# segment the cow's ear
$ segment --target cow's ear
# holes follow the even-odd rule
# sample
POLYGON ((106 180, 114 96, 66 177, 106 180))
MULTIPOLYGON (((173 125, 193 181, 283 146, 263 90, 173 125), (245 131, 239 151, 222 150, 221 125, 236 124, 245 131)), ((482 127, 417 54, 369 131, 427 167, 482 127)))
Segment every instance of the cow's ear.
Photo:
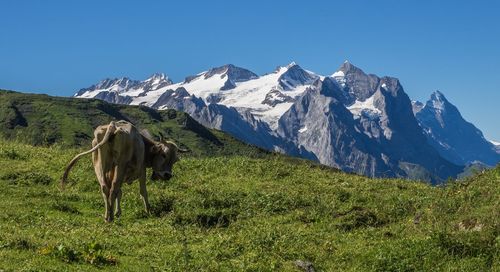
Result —
POLYGON ((161 151, 162 153, 162 146, 158 144, 156 144, 152 146, 151 149, 151 153, 156 154, 160 153, 161 151))

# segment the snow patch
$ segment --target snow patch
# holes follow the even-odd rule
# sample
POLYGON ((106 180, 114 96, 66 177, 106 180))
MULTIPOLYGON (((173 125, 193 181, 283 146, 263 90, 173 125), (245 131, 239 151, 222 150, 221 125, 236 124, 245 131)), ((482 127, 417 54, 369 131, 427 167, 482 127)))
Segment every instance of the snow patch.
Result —
POLYGON ((433 108, 439 111, 440 111, 444 110, 444 102, 440 100, 433 100, 432 102, 433 108))
POLYGON ((86 91, 86 92, 79 96, 76 97, 80 98, 92 98, 96 96, 100 93, 104 91, 108 91, 108 89, 98 89, 96 90, 90 91, 86 91))
POLYGON ((330 76, 335 78, 338 77, 344 77, 345 75, 343 71, 338 71, 334 73, 330 76))
POLYGON ((303 132, 307 131, 308 127, 307 129, 307 126, 305 126, 301 128, 297 131, 300 133, 304 133, 303 132))
POLYGON ((379 109, 375 107, 374 102, 374 96, 371 96, 364 101, 360 101, 356 100, 355 103, 350 106, 346 108, 353 114, 354 118, 354 119, 358 119, 364 113, 374 117, 378 116, 382 113, 379 109))

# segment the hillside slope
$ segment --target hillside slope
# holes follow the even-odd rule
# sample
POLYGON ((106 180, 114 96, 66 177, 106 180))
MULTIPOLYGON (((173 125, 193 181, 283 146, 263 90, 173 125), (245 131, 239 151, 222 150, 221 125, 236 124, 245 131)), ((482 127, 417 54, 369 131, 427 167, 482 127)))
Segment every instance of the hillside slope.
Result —
POLYGON ((310 262, 317 271, 499 271, 500 193, 498 189, 500 171, 498 167, 463 181, 441 187, 395 179, 373 179, 338 172, 281 156, 269 156, 258 158, 217 156, 208 158, 184 158, 173 168, 174 176, 169 182, 147 182, 154 212, 149 217, 143 213, 137 183, 124 187, 123 204, 123 217, 110 225, 103 222, 103 203, 89 157, 80 161, 71 173, 70 185, 63 191, 58 190, 58 181, 67 162, 80 150, 61 147, 36 147, 0 140, 0 253, 0 270, 100 271, 104 269, 115 271, 164 271, 299 271, 297 261, 310 262))
POLYGON ((245 144, 222 132, 205 128, 185 113, 173 110, 158 111, 147 107, 112 104, 96 99, 78 99, 57 97, 35 94, 29 94, 0 90, 0 136, 4 138, 18 141, 29 144, 46 146, 56 144, 68 147, 89 147, 92 139, 94 129, 99 125, 108 123, 112 120, 126 120, 132 122, 140 129, 148 129, 152 135, 157 136, 161 132, 168 138, 173 140, 181 146, 190 150, 190 156, 229 155, 261 156, 268 153, 261 149, 245 144))

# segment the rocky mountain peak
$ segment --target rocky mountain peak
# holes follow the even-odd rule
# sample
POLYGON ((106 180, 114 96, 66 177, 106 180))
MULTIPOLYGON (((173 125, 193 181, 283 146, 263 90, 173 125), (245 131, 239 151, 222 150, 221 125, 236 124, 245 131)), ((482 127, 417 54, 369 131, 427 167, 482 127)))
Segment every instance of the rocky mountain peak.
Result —
POLYGON ((444 115, 448 115, 451 118, 455 118, 463 119, 457 108, 447 100, 447 98, 439 91, 434 91, 431 95, 429 100, 426 103, 423 109, 430 114, 434 114, 441 123, 444 115))
POLYGON ((168 78, 168 76, 166 74, 162 73, 154 73, 148 78, 144 81, 167 81, 171 83, 173 82, 168 78))
POLYGON ((500 160, 500 156, 488 141, 484 137, 481 131, 462 117, 458 109, 439 91, 436 91, 431 94, 430 98, 422 109, 414 114, 420 125, 424 130, 429 141, 440 153, 444 157, 450 161, 459 164, 465 164, 479 161, 491 166, 496 164, 500 160))
POLYGON ((125 88, 125 87, 129 87, 132 84, 136 83, 136 82, 126 77, 122 77, 120 78, 116 78, 112 79, 108 78, 101 81, 96 85, 96 89, 107 89, 113 86, 117 86, 125 88))
POLYGON ((363 101, 372 96, 375 92, 379 86, 380 78, 374 75, 368 75, 362 70, 346 60, 339 68, 336 72, 331 75, 343 89, 344 95, 344 103, 347 105, 353 104, 356 100, 363 101))
POLYGON ((345 62, 341 64, 337 71, 341 71, 345 74, 354 73, 359 73, 364 74, 363 70, 362 70, 350 62, 346 60, 345 62))
POLYGON ((278 77, 279 85, 285 90, 292 89, 300 85, 310 84, 315 81, 319 77, 303 69, 297 64, 293 62, 284 67, 281 67, 287 70, 280 75, 279 79, 278 77))
POLYGON ((259 77, 257 75, 249 70, 239 67, 236 66, 232 64, 227 64, 222 66, 210 69, 204 74, 204 78, 207 79, 213 76, 218 75, 222 77, 227 76, 230 81, 234 82, 238 82, 245 81, 259 77))
POLYGON ((427 104, 428 107, 431 107, 437 110, 445 110, 446 106, 450 104, 449 102, 443 94, 439 91, 434 91, 431 95, 431 96, 427 104))

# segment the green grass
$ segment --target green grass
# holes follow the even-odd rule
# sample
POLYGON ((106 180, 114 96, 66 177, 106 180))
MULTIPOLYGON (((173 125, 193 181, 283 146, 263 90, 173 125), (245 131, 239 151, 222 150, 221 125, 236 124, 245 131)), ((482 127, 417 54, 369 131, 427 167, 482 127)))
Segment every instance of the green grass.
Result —
POLYGON ((299 260, 311 262, 317 271, 499 271, 500 167, 441 188, 407 180, 373 179, 343 173, 307 162, 271 154, 253 158, 242 156, 186 157, 175 165, 173 178, 168 182, 147 182, 152 205, 151 216, 144 213, 137 182, 124 186, 122 218, 110 224, 103 221, 104 206, 89 157, 81 160, 70 173, 70 183, 63 192, 57 185, 66 164, 79 150, 59 146, 37 147, 0 139, 0 271, 80 271, 84 270, 153 271, 300 271, 293 262, 299 260))

